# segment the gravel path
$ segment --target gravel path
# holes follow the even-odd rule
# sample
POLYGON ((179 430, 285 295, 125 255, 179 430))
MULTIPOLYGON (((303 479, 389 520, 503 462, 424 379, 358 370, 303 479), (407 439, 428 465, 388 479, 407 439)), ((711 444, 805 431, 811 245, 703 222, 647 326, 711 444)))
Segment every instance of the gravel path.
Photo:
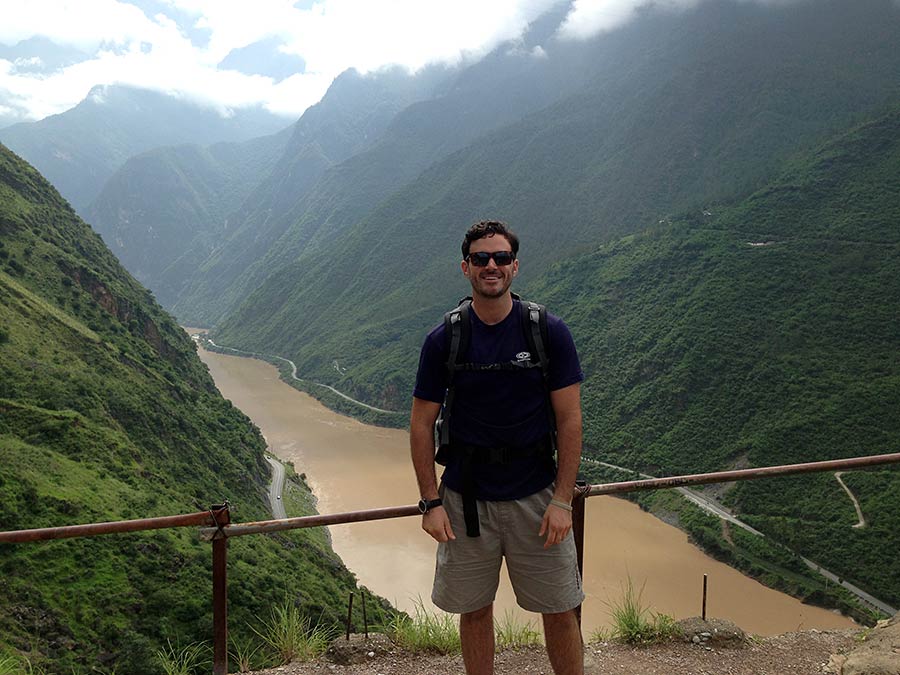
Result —
MULTIPOLYGON (((684 642, 675 642, 645 647, 633 647, 612 643, 589 644, 585 648, 585 673, 592 675, 819 675, 827 672, 830 655, 846 651, 854 645, 854 631, 811 631, 785 634, 762 639, 740 648, 708 648, 684 642)), ((455 675, 464 673, 461 657, 414 655, 395 648, 379 636, 380 641, 372 640, 366 653, 362 644, 356 658, 363 662, 341 665, 326 658, 303 664, 299 663, 256 672, 261 675, 455 675)), ((542 647, 503 651, 496 656, 495 675, 553 675, 542 647)))

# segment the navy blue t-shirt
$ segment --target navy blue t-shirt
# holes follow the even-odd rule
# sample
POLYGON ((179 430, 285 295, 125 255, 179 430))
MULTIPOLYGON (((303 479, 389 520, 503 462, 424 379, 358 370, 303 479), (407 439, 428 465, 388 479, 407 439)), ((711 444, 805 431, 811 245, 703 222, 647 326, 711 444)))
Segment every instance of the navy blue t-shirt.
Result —
MULTIPOLYGON (((490 371, 458 371, 455 375, 455 399, 450 422, 451 440, 461 443, 487 447, 518 447, 531 445, 545 437, 551 431, 540 368, 518 370, 490 371)), ((556 465, 551 457, 530 457, 503 464, 474 464, 474 476, 477 499, 497 501, 523 498, 544 488, 555 479, 556 465)), ((469 313, 472 329, 469 351, 461 359, 468 363, 488 364, 527 359, 529 348, 518 300, 514 300, 513 309, 503 321, 494 325, 483 324, 473 309, 469 313)), ((414 397, 443 404, 448 380, 446 362, 449 356, 449 341, 443 323, 428 333, 422 348, 414 392, 414 397)), ((548 338, 545 346, 550 362, 548 383, 552 392, 584 380, 571 332, 562 320, 548 312, 547 318, 548 338)), ((444 484, 458 492, 463 488, 459 459, 454 458, 446 467, 442 477, 444 484)))

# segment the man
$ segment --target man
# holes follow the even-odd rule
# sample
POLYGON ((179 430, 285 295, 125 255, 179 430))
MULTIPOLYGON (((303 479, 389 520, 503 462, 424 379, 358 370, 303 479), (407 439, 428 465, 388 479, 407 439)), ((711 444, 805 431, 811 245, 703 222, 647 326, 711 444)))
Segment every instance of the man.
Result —
POLYGON ((545 350, 550 358, 546 380, 529 350, 527 316, 509 290, 518 269, 518 239, 503 222, 483 221, 470 227, 463 242, 461 270, 472 286, 472 300, 467 314, 471 330, 464 359, 468 364, 453 373, 453 403, 444 411, 442 424, 449 424, 449 446, 440 450, 446 465, 439 490, 435 469, 434 426, 445 400, 450 374, 447 363, 451 349, 446 321, 428 334, 421 352, 410 422, 411 454, 422 499, 423 529, 439 542, 432 601, 446 611, 459 613, 463 656, 467 675, 493 674, 494 641, 493 602, 504 556, 518 604, 525 609, 541 613, 549 657, 556 675, 583 674, 582 640, 575 610, 584 599, 573 540, 571 505, 582 445, 580 386, 583 376, 570 332, 561 320, 548 313, 545 350), (474 495, 467 507, 465 493, 474 495))

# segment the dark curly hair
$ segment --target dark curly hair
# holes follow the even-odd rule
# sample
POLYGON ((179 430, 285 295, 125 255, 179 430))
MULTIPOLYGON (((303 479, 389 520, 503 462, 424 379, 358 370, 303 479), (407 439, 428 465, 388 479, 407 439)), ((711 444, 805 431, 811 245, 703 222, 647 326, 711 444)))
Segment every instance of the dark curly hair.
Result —
POLYGON ((509 241, 514 258, 517 254, 519 249, 519 242, 518 238, 506 224, 500 221, 480 221, 471 226, 466 233, 461 248, 464 261, 469 257, 471 242, 490 236, 499 235, 503 236, 509 241))

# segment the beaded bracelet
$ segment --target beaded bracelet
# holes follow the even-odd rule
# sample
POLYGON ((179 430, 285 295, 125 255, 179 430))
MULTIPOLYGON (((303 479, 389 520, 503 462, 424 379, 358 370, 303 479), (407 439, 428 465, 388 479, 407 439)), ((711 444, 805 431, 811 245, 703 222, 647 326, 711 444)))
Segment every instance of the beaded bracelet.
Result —
POLYGON ((571 505, 556 499, 551 499, 550 504, 554 505, 567 511, 572 512, 573 508, 571 505))

